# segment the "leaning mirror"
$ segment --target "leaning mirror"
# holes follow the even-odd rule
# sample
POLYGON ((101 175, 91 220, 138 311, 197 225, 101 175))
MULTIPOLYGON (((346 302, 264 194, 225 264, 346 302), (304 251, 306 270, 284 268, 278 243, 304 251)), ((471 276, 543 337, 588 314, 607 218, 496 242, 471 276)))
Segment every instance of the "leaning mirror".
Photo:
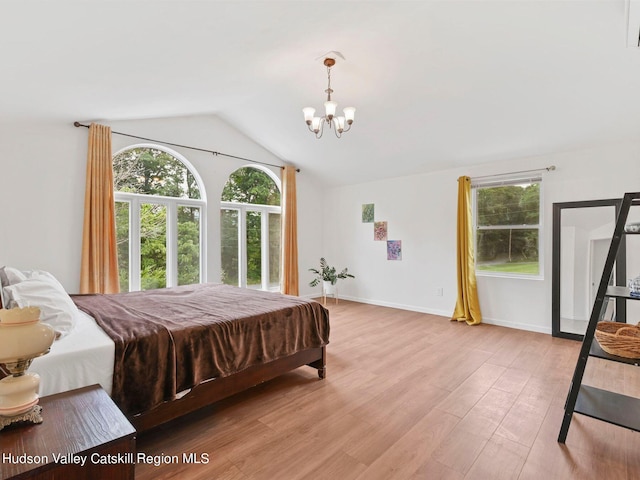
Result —
MULTIPOLYGON (((552 317, 552 335, 565 338, 582 339, 588 323, 614 229, 620 199, 608 199, 575 202, 553 203, 552 317)), ((612 285, 626 285, 626 247, 623 239, 611 280, 612 285)), ((604 319, 626 322, 626 303, 613 300, 607 306, 604 319)))

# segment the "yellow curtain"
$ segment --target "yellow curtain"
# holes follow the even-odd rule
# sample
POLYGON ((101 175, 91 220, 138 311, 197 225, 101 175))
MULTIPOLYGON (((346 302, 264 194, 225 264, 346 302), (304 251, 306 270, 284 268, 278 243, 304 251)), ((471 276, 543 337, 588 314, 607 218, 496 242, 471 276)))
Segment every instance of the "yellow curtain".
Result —
POLYGON ((284 166, 282 176, 283 198, 282 203, 283 207, 282 212, 282 279, 281 292, 284 294, 295 295, 299 295, 298 260, 297 235, 297 209, 296 186, 296 168, 293 166, 284 166))
POLYGON ((465 321, 470 325, 481 324, 482 318, 477 291, 474 256, 471 202, 471 178, 462 175, 458 180, 457 238, 457 283, 458 287, 457 300, 452 320, 465 321))
POLYGON ((115 214, 113 176, 111 148, 111 127, 91 123, 89 131, 87 162, 82 252, 80 286, 80 293, 119 293, 119 282, 117 258, 117 250, 115 226, 115 214))

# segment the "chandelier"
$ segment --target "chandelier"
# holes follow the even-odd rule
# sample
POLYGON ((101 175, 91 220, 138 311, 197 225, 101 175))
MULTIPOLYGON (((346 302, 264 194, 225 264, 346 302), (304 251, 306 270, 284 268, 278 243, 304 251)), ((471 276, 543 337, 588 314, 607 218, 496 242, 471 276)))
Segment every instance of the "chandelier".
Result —
POLYGON ((304 117, 310 131, 313 132, 318 139, 322 137, 323 131, 325 124, 331 129, 333 125, 335 135, 340 138, 343 132, 349 131, 354 120, 355 107, 345 107, 343 110, 345 116, 335 116, 337 104, 331 97, 333 91, 331 88, 331 67, 335 65, 335 59, 327 57, 323 63, 327 67, 328 87, 325 91, 327 94, 327 100, 324 104, 325 110, 325 115, 321 117, 314 116, 316 110, 311 107, 307 107, 303 108, 304 117))

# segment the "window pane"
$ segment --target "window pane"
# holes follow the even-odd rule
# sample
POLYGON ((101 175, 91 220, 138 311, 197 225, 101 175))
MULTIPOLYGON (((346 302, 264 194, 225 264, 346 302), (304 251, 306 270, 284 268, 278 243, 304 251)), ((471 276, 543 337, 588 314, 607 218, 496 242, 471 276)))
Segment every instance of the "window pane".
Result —
POLYGON ((169 153, 157 148, 141 147, 126 150, 115 156, 113 160, 114 180, 115 191, 184 198, 200 199, 201 197, 195 178, 184 163, 169 153))
POLYGON ((196 284, 200 282, 200 247, 201 209, 198 207, 178 206, 177 212, 178 228, 178 285, 196 284))
POLYGON ((262 270, 261 265, 262 257, 261 246, 262 248, 261 239, 262 235, 261 226, 261 212, 248 211, 246 214, 246 222, 247 226, 246 231, 247 259, 247 287, 261 288, 262 280, 262 270))
POLYGON ((118 258, 119 278, 120 289, 123 293, 129 291, 129 233, 130 211, 130 206, 129 202, 125 202, 117 201, 115 204, 116 238, 118 258))
POLYGON ((221 280, 224 284, 239 286, 239 269, 238 240, 239 233, 238 228, 239 210, 223 209, 221 211, 221 280))
POLYGON ((221 198, 224 201, 229 201, 254 204, 269 205, 280 205, 280 192, 275 182, 264 172, 256 168, 248 167, 244 167, 237 170, 231 174, 223 190, 221 198))
POLYGON ((477 231, 477 251, 476 266, 477 270, 510 273, 526 274, 535 275, 539 274, 538 251, 538 239, 539 233, 538 229, 489 229, 477 231))
MULTIPOLYGON (((243 237, 237 242, 238 227, 235 225, 233 232, 228 234, 229 239, 234 236, 233 245, 226 241, 223 232, 222 249, 222 275, 223 281, 257 289, 278 287, 280 282, 280 215, 267 212, 267 206, 280 206, 281 196, 277 181, 267 172, 255 167, 242 167, 232 173, 224 186, 221 196, 221 201, 242 204, 238 206, 243 237), (233 272, 225 264, 234 261, 233 272)), ((227 204, 222 207, 222 226, 225 222, 225 210, 234 210, 231 205, 227 204)))
POLYGON ((146 290, 166 287, 166 231, 167 221, 166 208, 164 205, 149 203, 140 204, 140 256, 141 278, 141 289, 146 290))
POLYGON ((271 213, 269 215, 269 287, 278 287, 280 283, 280 277, 281 237, 281 214, 271 213))
POLYGON ((477 195, 477 225, 482 226, 507 225, 539 225, 539 183, 514 185, 478 188, 477 195))

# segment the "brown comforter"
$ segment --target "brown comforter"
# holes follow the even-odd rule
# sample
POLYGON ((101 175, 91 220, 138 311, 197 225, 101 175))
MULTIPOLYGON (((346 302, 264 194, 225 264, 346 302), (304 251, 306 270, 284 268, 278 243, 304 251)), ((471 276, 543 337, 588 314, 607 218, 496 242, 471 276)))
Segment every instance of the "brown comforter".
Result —
POLYGON ((79 295, 71 297, 79 308, 91 315, 115 343, 115 359, 112 398, 127 415, 134 415, 176 398, 176 394, 209 379, 230 375, 252 366, 272 361, 305 349, 321 347, 329 342, 328 311, 319 303, 296 297, 217 284, 199 284, 172 288, 107 295, 79 295))

